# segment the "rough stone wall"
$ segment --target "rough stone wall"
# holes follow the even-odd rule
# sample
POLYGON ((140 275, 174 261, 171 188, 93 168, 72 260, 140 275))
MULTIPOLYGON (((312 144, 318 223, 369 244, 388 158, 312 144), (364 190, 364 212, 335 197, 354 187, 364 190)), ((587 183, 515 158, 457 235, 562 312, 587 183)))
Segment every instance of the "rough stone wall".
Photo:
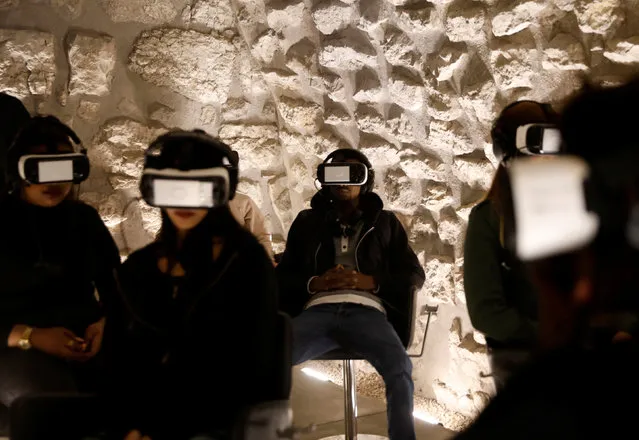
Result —
MULTIPOLYGON (((618 81, 639 64, 639 0, 429 0, 0 0, 0 89, 23 98, 33 111, 56 114, 74 127, 85 141, 95 168, 90 180, 83 185, 83 198, 97 207, 124 252, 145 245, 159 226, 157 212, 139 203, 127 204, 136 194, 143 149, 153 137, 171 127, 203 128, 232 144, 242 155, 242 190, 255 199, 267 216, 277 251, 282 249, 290 223, 314 193, 314 167, 332 149, 345 146, 359 148, 370 157, 378 172, 376 187, 388 207, 400 215, 428 276, 418 302, 440 305, 429 333, 424 357, 414 360, 417 404, 456 429, 483 406, 492 392, 492 382, 479 374, 489 371, 482 338, 468 324, 462 282, 462 243, 469 209, 489 186, 495 163, 489 145, 489 127, 498 110, 509 101, 525 97, 558 103, 575 89, 584 72, 610 84, 618 81)), ((359 382, 364 393, 383 396, 381 383, 365 365, 359 382)), ((337 378, 339 372, 333 364, 318 366, 337 378)), ((417 328, 421 334, 426 321, 422 315, 417 328)), ((414 350, 418 350, 422 337, 417 335, 414 350)))

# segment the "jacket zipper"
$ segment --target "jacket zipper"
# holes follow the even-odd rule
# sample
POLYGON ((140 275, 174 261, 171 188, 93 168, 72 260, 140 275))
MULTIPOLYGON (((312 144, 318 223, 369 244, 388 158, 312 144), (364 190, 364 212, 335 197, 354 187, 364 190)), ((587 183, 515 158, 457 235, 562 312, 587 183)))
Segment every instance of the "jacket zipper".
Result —
POLYGON ((356 268, 358 272, 361 272, 359 267, 358 258, 358 253, 359 247, 361 243, 368 234, 376 228, 374 226, 367 230, 358 242, 356 246, 355 252, 355 256, 356 268))

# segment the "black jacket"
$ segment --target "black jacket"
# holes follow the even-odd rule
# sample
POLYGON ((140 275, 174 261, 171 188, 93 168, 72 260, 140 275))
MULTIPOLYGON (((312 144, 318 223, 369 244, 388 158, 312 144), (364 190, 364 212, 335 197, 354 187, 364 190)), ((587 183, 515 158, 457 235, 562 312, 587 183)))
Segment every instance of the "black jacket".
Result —
MULTIPOLYGON (((360 206, 363 216, 364 225, 356 251, 358 271, 364 274, 374 276, 380 285, 379 296, 387 310, 389 319, 392 323, 397 315, 405 315, 413 290, 422 286, 425 280, 425 273, 409 243, 405 230, 398 219, 392 212, 384 210, 382 201, 376 194, 370 193, 361 197, 360 206)), ((282 309, 293 316, 300 314, 309 299, 307 284, 311 277, 321 275, 334 266, 335 258, 334 236, 330 218, 331 206, 323 194, 319 193, 312 198, 311 209, 300 212, 290 228, 286 248, 277 270, 280 287, 282 309)))
POLYGON ((500 239, 500 218, 490 202, 487 200, 474 207, 470 213, 464 247, 464 286, 469 316, 474 327, 485 335, 490 346, 494 348, 518 347, 525 348, 533 347, 537 339, 537 320, 538 298, 537 293, 522 263, 502 247, 500 239))
POLYGON ((39 327, 63 326, 82 337, 87 326, 103 317, 103 311, 94 294, 96 287, 102 302, 108 302, 114 286, 113 273, 120 261, 118 250, 109 232, 95 209, 81 202, 65 201, 53 208, 43 208, 31 205, 14 196, 5 196, 0 205, 0 347, 6 347, 8 335, 15 324, 23 324, 39 327))
POLYGON ((133 253, 122 266, 119 274, 120 300, 110 311, 105 330, 104 353, 111 382, 108 386, 123 431, 132 428, 142 428, 154 438, 179 439, 213 427, 225 428, 232 423, 239 410, 253 402, 268 399, 273 383, 273 362, 274 344, 282 344, 276 338, 277 284, 272 264, 263 248, 251 234, 238 226, 226 235, 222 253, 202 279, 182 279, 179 294, 173 299, 174 279, 157 269, 162 245, 155 243, 133 253))

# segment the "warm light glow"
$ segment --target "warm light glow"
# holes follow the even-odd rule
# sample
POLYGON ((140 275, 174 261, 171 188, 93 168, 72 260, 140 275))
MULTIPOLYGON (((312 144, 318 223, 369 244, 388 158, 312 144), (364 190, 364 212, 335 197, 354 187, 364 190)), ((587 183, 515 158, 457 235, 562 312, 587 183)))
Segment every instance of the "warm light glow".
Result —
POLYGON ((420 411, 413 411, 413 416, 417 419, 424 421, 431 424, 439 424, 440 422, 434 417, 420 411))
POLYGON ((329 377, 318 371, 310 368, 302 368, 301 371, 309 376, 322 381, 329 381, 329 377))

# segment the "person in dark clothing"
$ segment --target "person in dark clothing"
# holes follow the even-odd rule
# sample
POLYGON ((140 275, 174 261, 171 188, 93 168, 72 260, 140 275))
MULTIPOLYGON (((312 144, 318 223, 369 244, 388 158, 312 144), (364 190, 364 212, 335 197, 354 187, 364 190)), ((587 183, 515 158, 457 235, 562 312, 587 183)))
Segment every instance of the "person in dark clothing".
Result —
POLYGON ((113 273, 119 262, 119 252, 109 232, 94 208, 70 198, 72 186, 88 177, 88 161, 85 155, 74 151, 74 144, 81 144, 71 129, 52 116, 32 118, 20 132, 8 153, 7 172, 10 193, 3 194, 0 199, 0 281, 0 404, 6 409, 20 396, 36 393, 93 391, 97 385, 95 357, 100 349, 104 323, 104 306, 114 289, 113 273), (72 169, 58 166, 72 163, 72 169))
POLYGON ((518 145, 522 138, 521 133, 529 124, 554 124, 558 122, 558 116, 549 105, 530 101, 518 101, 506 107, 495 122, 492 132, 493 148, 496 156, 500 161, 492 186, 485 199, 473 208, 470 213, 464 246, 464 285, 469 316, 474 327, 485 335, 490 354, 492 373, 497 389, 501 388, 512 372, 527 361, 537 342, 538 330, 538 301, 536 292, 521 262, 505 249, 503 239, 504 218, 506 214, 502 208, 504 188, 507 183, 506 167, 511 159, 522 155, 542 155, 546 152, 518 145))
POLYGON ((624 329, 625 316, 639 311, 639 279, 636 269, 639 263, 638 217, 639 205, 639 142, 637 138, 635 109, 639 94, 639 78, 624 85, 610 88, 586 88, 568 103, 562 115, 561 131, 568 156, 546 164, 517 161, 509 171, 511 182, 519 182, 513 189, 512 200, 518 200, 519 207, 514 230, 514 250, 529 269, 540 297, 540 353, 537 359, 516 375, 470 427, 456 438, 465 440, 480 439, 579 439, 624 438, 635 429, 634 422, 639 406, 631 396, 639 392, 639 350, 635 337, 624 329))
POLYGON ((374 174, 371 164, 363 154, 355 150, 341 149, 330 154, 323 164, 362 164, 369 178, 357 185, 324 186, 312 199, 311 208, 300 213, 292 224, 283 256, 277 270, 281 291, 283 309, 294 317, 293 364, 299 364, 317 357, 338 347, 361 355, 375 367, 385 381, 388 405, 389 433, 392 440, 414 440, 412 364, 399 337, 389 321, 392 314, 405 309, 400 305, 426 281, 424 271, 409 244, 407 236, 395 214, 384 210, 381 199, 373 192, 374 174))
POLYGON ((0 122, 0 193, 6 193, 5 184, 6 154, 20 128, 30 120, 30 114, 20 100, 3 92, 0 95, 0 111, 3 116, 0 122))
POLYGON ((276 350, 275 329, 278 310, 277 297, 277 282, 271 261, 255 237, 235 221, 228 207, 228 201, 234 197, 238 181, 238 168, 232 165, 230 147, 202 131, 171 131, 157 138, 146 151, 144 170, 140 187, 144 200, 152 206, 161 207, 162 225, 157 241, 131 254, 119 270, 120 300, 110 311, 105 332, 105 352, 108 374, 112 380, 109 397, 116 416, 112 424, 113 435, 122 438, 128 431, 134 438, 133 429, 156 440, 166 439, 177 440, 203 435, 218 439, 230 437, 234 422, 243 409, 268 397, 272 355, 276 350))

